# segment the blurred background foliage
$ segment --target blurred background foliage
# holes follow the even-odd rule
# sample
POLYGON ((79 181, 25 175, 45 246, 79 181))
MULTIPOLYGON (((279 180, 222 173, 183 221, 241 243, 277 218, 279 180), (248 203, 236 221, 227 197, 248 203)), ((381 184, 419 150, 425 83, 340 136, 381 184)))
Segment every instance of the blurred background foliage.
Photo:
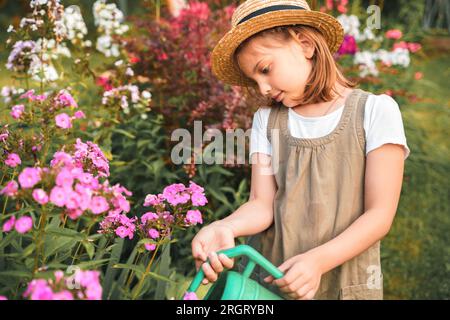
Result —
MULTIPOLYGON (((449 239, 450 219, 448 176, 450 171, 448 138, 450 125, 449 120, 450 96, 447 83, 450 76, 450 40, 448 34, 448 14, 439 10, 434 17, 433 23, 423 24, 431 4, 424 0, 365 1, 350 1, 349 7, 351 12, 361 17, 367 15, 365 8, 373 3, 382 7, 382 32, 396 27, 404 32, 404 41, 420 41, 423 46, 420 54, 412 56, 411 68, 400 75, 383 73, 381 82, 362 81, 361 88, 379 94, 392 90, 401 109, 411 155, 406 162, 403 187, 397 215, 390 233, 382 242, 382 258, 386 299, 450 299, 450 243, 449 239), (424 77, 416 82, 413 75, 420 71, 424 77)), ((146 121, 136 117, 123 122, 112 136, 103 138, 102 145, 108 146, 113 156, 111 172, 115 180, 133 191, 133 200, 136 208, 141 205, 146 194, 160 192, 163 186, 180 181, 187 182, 190 178, 204 187, 209 201, 204 217, 206 224, 231 213, 248 199, 250 187, 250 168, 248 164, 235 166, 217 165, 174 165, 170 160, 170 152, 174 144, 170 139, 171 132, 177 126, 185 128, 193 133, 193 127, 188 118, 179 118, 179 113, 195 107, 210 95, 227 99, 234 96, 230 88, 211 85, 205 92, 189 91, 195 80, 182 78, 184 94, 169 96, 170 91, 161 84, 154 83, 153 100, 153 110, 146 121)), ((180 83, 180 75, 168 61, 155 65, 155 59, 145 59, 152 53, 132 44, 146 36, 150 40, 158 39, 162 35, 170 36, 170 31, 161 29, 161 33, 150 35, 141 29, 149 26, 146 22, 169 16, 166 1, 130 1, 115 1, 127 15, 134 32, 129 36, 130 51, 140 55, 143 65, 136 71, 153 81, 156 69, 167 82, 180 83), (164 70, 172 71, 163 75, 164 70)), ((181 282, 181 287, 167 286, 166 298, 172 297, 189 283, 195 271, 191 253, 190 242, 197 229, 191 229, 172 247, 171 258, 170 277, 181 282)), ((234 113, 236 122, 245 130, 251 127, 251 115, 258 107, 247 100, 244 105, 237 106, 225 115, 223 110, 213 104, 209 110, 215 117, 198 117, 203 120, 203 126, 224 128, 224 119, 234 113)), ((28 0, 0 0, 0 39, 3 43, 7 36, 6 29, 10 24, 18 25, 20 18, 28 9, 28 0)), ((80 6, 89 29, 88 39, 94 30, 91 1, 69 1, 63 1, 65 6, 73 4, 80 6)), ((86 87, 79 104, 91 105, 99 99, 100 92, 97 86, 86 87)), ((0 54, 0 87, 10 84, 4 65, 9 52, 1 45, 0 54)), ((237 4, 243 1, 212 1, 207 1, 212 11, 219 10, 231 4, 237 4)), ((106 59, 99 54, 93 58, 97 64, 110 63, 115 59, 106 59)), ((324 1, 309 1, 312 7, 320 8, 324 1)), ((214 24, 214 28, 225 27, 214 24)))

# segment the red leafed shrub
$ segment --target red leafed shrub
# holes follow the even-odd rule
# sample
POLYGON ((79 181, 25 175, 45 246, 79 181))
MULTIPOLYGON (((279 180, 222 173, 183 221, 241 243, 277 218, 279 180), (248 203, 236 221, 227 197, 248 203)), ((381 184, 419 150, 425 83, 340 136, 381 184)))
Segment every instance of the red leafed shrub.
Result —
POLYGON ((245 130, 251 126, 252 109, 248 108, 241 88, 225 85, 213 76, 210 63, 210 57, 213 47, 224 33, 229 29, 231 17, 235 9, 234 5, 212 11, 207 3, 194 1, 189 3, 188 8, 182 10, 178 17, 173 17, 163 12, 159 21, 155 20, 154 16, 146 15, 131 18, 132 22, 135 26, 135 34, 125 39, 130 61, 134 61, 141 76, 149 79, 153 87, 154 105, 153 110, 165 115, 167 130, 183 127, 191 128, 194 120, 202 120, 204 129, 210 128, 229 129, 240 127, 245 130))

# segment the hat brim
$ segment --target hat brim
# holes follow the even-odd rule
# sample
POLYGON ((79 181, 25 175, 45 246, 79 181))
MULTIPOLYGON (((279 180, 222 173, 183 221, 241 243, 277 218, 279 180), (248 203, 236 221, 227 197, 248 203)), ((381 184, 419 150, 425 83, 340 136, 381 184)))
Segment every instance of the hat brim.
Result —
POLYGON ((266 13, 238 25, 225 34, 213 50, 211 57, 211 64, 213 74, 222 81, 231 85, 251 87, 255 85, 254 81, 242 75, 242 73, 233 61, 233 55, 238 46, 245 40, 258 32, 278 26, 297 25, 306 25, 317 28, 323 35, 331 53, 335 53, 339 48, 343 40, 344 32, 342 25, 332 16, 321 12, 315 11, 284 10, 280 11, 266 13))

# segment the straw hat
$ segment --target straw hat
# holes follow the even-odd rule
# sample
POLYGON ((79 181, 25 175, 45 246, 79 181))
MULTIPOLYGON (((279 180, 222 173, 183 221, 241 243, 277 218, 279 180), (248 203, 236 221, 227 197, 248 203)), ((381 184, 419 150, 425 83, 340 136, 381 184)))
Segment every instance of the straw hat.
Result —
POLYGON ((211 62, 213 74, 218 78, 224 82, 232 85, 245 86, 255 86, 254 82, 244 76, 233 60, 233 55, 236 49, 244 40, 257 33, 263 30, 278 26, 297 25, 306 25, 314 27, 322 33, 332 53, 336 52, 339 48, 343 40, 344 31, 340 23, 333 16, 320 12, 311 10, 307 2, 303 0, 294 0, 284 1, 276 0, 272 1, 262 0, 247 0, 236 8, 231 20, 232 28, 218 43, 213 50, 211 57, 211 62))

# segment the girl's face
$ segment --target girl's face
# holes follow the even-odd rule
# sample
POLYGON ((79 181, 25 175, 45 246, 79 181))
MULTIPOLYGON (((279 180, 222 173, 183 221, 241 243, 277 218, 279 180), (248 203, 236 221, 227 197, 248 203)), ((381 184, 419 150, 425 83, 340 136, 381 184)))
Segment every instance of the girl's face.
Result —
POLYGON ((287 42, 269 37, 259 37, 252 38, 237 56, 237 60, 242 72, 257 83, 261 94, 267 97, 273 98, 287 107, 293 107, 299 104, 292 99, 298 99, 303 93, 312 68, 311 58, 315 50, 307 42, 299 39, 300 43, 291 38, 287 42))

